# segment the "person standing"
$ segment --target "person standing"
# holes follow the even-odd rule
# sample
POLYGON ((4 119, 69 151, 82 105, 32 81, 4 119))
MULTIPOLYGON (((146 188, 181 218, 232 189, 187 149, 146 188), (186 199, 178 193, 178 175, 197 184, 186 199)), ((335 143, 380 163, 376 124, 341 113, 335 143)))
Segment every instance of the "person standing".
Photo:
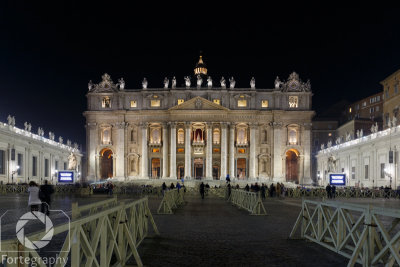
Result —
POLYGON ((262 183, 261 190, 261 196, 264 201, 266 198, 266 188, 264 183, 262 183))
POLYGON ((272 183, 270 187, 270 197, 272 198, 274 195, 275 187, 273 183, 272 183))
POLYGON ((205 190, 205 186, 203 182, 200 184, 200 190, 201 198, 204 199, 205 190))
POLYGON ((328 184, 326 187, 327 197, 330 198, 331 198, 331 187, 329 183, 328 184))
POLYGON ((166 182, 163 182, 162 187, 162 192, 163 196, 164 196, 166 189, 167 191, 167 187, 165 183, 166 182))
POLYGON ((32 180, 29 184, 28 192, 29 192, 28 206, 30 206, 31 210, 31 212, 40 210, 39 209, 39 205, 43 204, 39 198, 39 188, 37 184, 33 181, 32 180))
POLYGON ((336 192, 336 186, 334 185, 332 185, 331 190, 331 198, 335 198, 336 192))
POLYGON ((48 182, 49 181, 45 180, 43 185, 40 186, 41 195, 42 197, 41 202, 42 200, 41 208, 41 212, 47 214, 45 215, 49 215, 49 209, 51 202, 51 194, 55 193, 54 192, 53 186, 48 184, 48 182))

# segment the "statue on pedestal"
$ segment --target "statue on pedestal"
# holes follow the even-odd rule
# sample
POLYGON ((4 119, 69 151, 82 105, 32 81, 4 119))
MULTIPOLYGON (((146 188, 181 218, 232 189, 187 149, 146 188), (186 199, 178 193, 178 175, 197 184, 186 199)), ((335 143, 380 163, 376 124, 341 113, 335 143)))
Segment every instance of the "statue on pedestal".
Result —
POLYGON ((199 75, 197 75, 197 87, 198 89, 201 88, 201 87, 203 80, 201 76, 199 75))
POLYGON ((210 90, 212 87, 212 80, 211 76, 208 76, 207 81, 207 85, 210 90))
POLYGON ((189 76, 186 76, 184 77, 185 83, 186 88, 190 88, 191 84, 191 81, 189 76))
POLYGON ((176 87, 176 80, 175 75, 172 80, 171 88, 175 89, 176 87))
POLYGON ((166 76, 163 83, 164 84, 164 88, 168 88, 169 84, 169 80, 166 76))
POLYGON ((221 86, 222 88, 226 88, 226 81, 222 75, 222 77, 220 81, 221 86))
POLYGON ((123 78, 120 78, 118 81, 118 83, 120 90, 124 90, 125 84, 125 80, 124 82, 123 78))
POLYGON ((233 77, 232 76, 229 80, 230 84, 230 89, 236 88, 235 87, 235 83, 236 83, 233 77))
POLYGON ((68 157, 68 170, 76 170, 77 165, 77 161, 76 157, 72 152, 68 157))
POLYGON ((255 89, 255 79, 253 76, 250 82, 251 89, 255 89))
POLYGON ((147 79, 145 77, 142 82, 142 87, 143 89, 147 89, 148 83, 147 79))
POLYGON ((94 85, 91 79, 88 84, 88 90, 91 91, 93 89, 94 85))
POLYGON ((278 76, 277 76, 275 80, 275 89, 279 89, 281 84, 281 82, 278 76))

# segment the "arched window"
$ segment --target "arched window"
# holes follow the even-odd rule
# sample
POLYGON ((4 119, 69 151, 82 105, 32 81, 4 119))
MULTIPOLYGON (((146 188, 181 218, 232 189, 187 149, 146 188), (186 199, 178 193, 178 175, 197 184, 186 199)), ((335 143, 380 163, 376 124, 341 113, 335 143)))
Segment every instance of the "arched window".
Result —
POLYGON ((184 129, 180 128, 179 130, 178 128, 178 133, 177 138, 178 136, 178 144, 184 144, 184 129))
POLYGON ((153 130, 152 128, 151 139, 151 143, 154 144, 159 144, 161 143, 161 139, 160 130, 159 128, 154 128, 153 130))
POLYGON ((246 145, 247 143, 247 127, 246 129, 243 125, 243 127, 238 127, 237 130, 237 144, 240 145, 246 145))
POLYGON ((289 132, 288 136, 289 142, 289 144, 297 144, 297 131, 294 129, 290 129, 289 132))
POLYGON ((213 144, 218 144, 216 145, 220 144, 220 130, 217 128, 216 127, 213 131, 213 144))
POLYGON ((130 138, 131 142, 135 142, 136 141, 135 138, 135 130, 131 130, 130 134, 130 138))
POLYGON ((103 132, 103 144, 110 144, 111 142, 111 140, 110 129, 105 129, 103 132))

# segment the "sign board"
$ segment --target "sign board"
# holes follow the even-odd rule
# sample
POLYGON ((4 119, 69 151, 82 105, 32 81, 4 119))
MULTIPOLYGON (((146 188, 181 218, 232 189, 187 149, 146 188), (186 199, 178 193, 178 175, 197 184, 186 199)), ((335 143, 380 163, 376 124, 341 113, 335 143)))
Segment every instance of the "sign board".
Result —
POLYGON ((342 186, 346 185, 346 175, 344 174, 329 174, 330 180, 330 184, 333 185, 338 186, 342 186))
POLYGON ((58 174, 58 182, 61 183, 73 183, 74 181, 74 172, 72 171, 59 171, 58 174))

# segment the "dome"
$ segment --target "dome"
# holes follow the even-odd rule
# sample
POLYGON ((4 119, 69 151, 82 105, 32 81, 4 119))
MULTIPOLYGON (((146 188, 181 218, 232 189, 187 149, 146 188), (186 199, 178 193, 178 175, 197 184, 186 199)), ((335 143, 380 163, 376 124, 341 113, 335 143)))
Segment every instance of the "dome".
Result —
POLYGON ((207 69, 205 63, 203 62, 202 55, 200 55, 199 60, 194 69, 194 74, 197 75, 207 75, 207 69))

